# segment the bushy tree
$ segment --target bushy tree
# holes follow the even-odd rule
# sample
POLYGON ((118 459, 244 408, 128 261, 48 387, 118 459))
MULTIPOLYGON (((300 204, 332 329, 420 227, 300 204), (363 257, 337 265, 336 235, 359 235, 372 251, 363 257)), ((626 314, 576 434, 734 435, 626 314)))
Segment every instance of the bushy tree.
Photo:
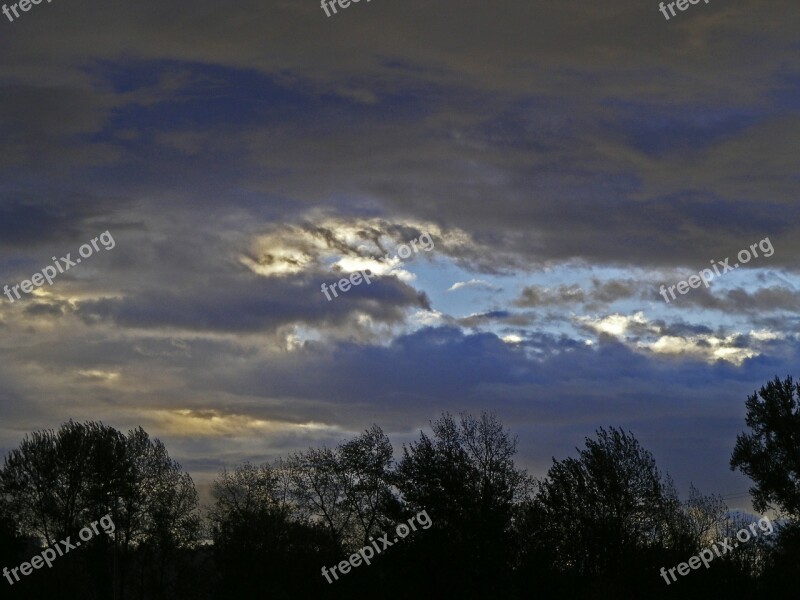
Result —
MULTIPOLYGON (((113 539, 103 535, 95 536, 91 544, 95 551, 82 551, 75 560, 105 561, 112 548, 118 564, 117 595, 122 600, 129 580, 144 581, 160 595, 168 591, 172 583, 166 580, 167 569, 173 569, 176 550, 192 546, 197 538, 199 527, 196 492, 191 478, 172 460, 161 442, 152 439, 140 428, 125 435, 115 429, 97 422, 78 423, 71 421, 57 429, 34 432, 24 438, 19 447, 9 453, 0 472, 0 490, 21 534, 41 539, 49 546, 70 535, 74 539, 79 529, 110 513, 116 528, 113 539), (129 571, 135 564, 138 568, 131 579, 129 571)), ((111 561, 105 566, 93 566, 94 576, 85 582, 96 582, 97 593, 106 594, 111 585, 111 561)), ((66 577, 77 578, 73 569, 64 571, 66 577)))
POLYGON ((340 445, 337 453, 339 472, 344 483, 343 490, 347 503, 351 507, 355 529, 360 537, 358 541, 359 545, 368 545, 370 537, 385 529, 390 520, 389 515, 394 512, 395 498, 390 487, 393 470, 393 448, 388 438, 376 424, 361 435, 340 445))
POLYGON ((526 506, 522 535, 527 534, 521 557, 522 570, 532 570, 536 575, 561 574, 556 586, 573 594, 612 595, 630 589, 632 580, 643 575, 649 578, 644 587, 657 585, 657 570, 652 570, 652 558, 674 538, 674 523, 681 518, 680 506, 671 482, 662 476, 651 453, 642 447, 631 433, 612 428, 606 430, 601 428, 594 439, 587 438, 577 457, 554 461, 545 478, 538 483, 536 496, 526 506))
POLYGON ((323 585, 318 571, 325 562, 322 550, 326 539, 324 529, 306 521, 300 513, 294 512, 282 482, 286 481, 281 471, 287 467, 283 460, 271 465, 255 466, 247 462, 231 472, 224 470, 213 484, 212 494, 214 502, 208 513, 214 544, 214 557, 219 577, 216 594, 217 598, 265 598, 284 597, 291 589, 295 594, 318 595, 323 585))
POLYGON ((526 473, 515 466, 516 440, 494 415, 485 412, 478 417, 463 413, 458 421, 446 413, 432 424, 433 438, 421 432, 419 440, 404 448, 403 456, 397 470, 397 486, 409 514, 426 509, 433 522, 432 528, 414 539, 414 555, 425 575, 420 578, 432 593, 450 594, 466 598, 500 596, 508 593, 511 547, 510 540, 515 503, 524 496, 529 480, 526 473))
POLYGON ((298 510, 325 527, 329 535, 331 552, 335 556, 339 556, 366 543, 371 535, 376 534, 387 521, 392 499, 391 486, 393 454, 391 443, 379 427, 374 426, 354 439, 344 442, 335 448, 312 449, 294 454, 289 461, 291 472, 291 494, 298 510))
POLYGON ((777 377, 748 397, 746 403, 746 423, 752 432, 738 435, 731 459, 731 469, 738 469, 752 479, 755 485, 750 489, 756 509, 762 512, 775 506, 794 519, 800 518, 800 382, 794 385, 791 376, 782 381, 777 377))

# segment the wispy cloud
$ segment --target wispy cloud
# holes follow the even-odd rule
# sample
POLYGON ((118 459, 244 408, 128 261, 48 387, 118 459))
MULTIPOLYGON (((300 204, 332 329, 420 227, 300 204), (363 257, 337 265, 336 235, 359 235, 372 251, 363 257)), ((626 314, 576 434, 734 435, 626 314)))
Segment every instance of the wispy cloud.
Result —
POLYGON ((483 280, 473 279, 463 282, 456 282, 446 291, 450 292, 465 288, 471 288, 482 289, 490 291, 500 291, 501 288, 483 280))

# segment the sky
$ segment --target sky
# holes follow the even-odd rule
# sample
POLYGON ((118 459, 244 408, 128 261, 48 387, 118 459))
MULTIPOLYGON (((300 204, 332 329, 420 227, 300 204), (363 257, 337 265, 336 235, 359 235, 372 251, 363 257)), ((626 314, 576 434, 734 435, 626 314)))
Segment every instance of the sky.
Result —
POLYGON ((47 0, 11 19, 0 15, 0 284, 10 288, 0 299, 0 454, 15 448, 26 433, 74 420, 100 420, 124 431, 139 426, 161 440, 201 487, 245 459, 260 463, 297 450, 335 444, 378 423, 398 451, 442 413, 493 411, 519 439, 518 463, 538 477, 602 426, 631 430, 684 494, 690 485, 726 496, 730 508, 749 508, 748 480, 728 467, 736 435, 744 430, 745 398, 770 380, 800 375, 799 256, 800 10, 793 0, 708 0, 665 19, 654 0, 439 2, 373 0, 350 5, 329 16, 314 0, 155 2, 47 0), (74 264, 43 284, 12 290, 69 253, 74 264), (373 278, 327 299, 322 286, 367 269, 373 278), (667 288, 716 266, 713 281, 671 297, 667 288), (412 240, 418 245, 406 260, 397 255, 412 240))

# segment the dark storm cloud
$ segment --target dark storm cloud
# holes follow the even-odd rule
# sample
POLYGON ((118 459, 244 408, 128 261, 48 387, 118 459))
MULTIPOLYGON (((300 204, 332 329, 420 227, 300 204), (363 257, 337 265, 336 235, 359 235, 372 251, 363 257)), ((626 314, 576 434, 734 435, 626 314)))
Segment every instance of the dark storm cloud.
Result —
POLYGON ((504 381, 513 376, 514 365, 526 362, 523 354, 510 349, 492 334, 465 336, 456 328, 425 328, 424 330, 395 339, 388 347, 342 343, 331 349, 319 348, 311 344, 294 354, 278 357, 268 365, 259 365, 250 373, 238 373, 234 378, 221 371, 207 374, 199 384, 217 386, 246 395, 258 395, 265 380, 272 380, 270 395, 324 399, 329 405, 352 405, 379 404, 388 410, 395 401, 411 402, 415 405, 457 397, 460 391, 484 381, 504 381))
MULTIPOLYGON (((659 465, 678 472, 683 484, 707 476, 718 488, 739 485, 739 479, 727 472, 727 457, 744 420, 731 416, 731 405, 740 407, 732 411, 740 416, 745 396, 772 376, 789 374, 798 356, 797 343, 783 343, 775 358, 761 357, 747 360, 741 369, 724 363, 710 364, 690 359, 674 360, 667 369, 657 356, 638 353, 608 338, 594 349, 571 340, 539 335, 533 343, 542 359, 530 360, 524 352, 487 334, 465 335, 453 328, 426 329, 397 339, 385 348, 341 344, 328 351, 309 347, 294 355, 287 355, 237 371, 226 368, 198 373, 195 383, 198 389, 225 389, 238 396, 259 396, 267 387, 271 396, 316 398, 319 404, 297 409, 296 419, 304 414, 332 420, 351 432, 371 423, 376 412, 386 430, 402 431, 433 417, 441 410, 477 411, 490 406, 516 430, 553 433, 560 432, 567 439, 580 439, 598 427, 612 424, 632 428, 660 452, 659 465), (713 437, 713 457, 701 465, 690 458, 705 447, 700 437, 713 437), (686 438, 673 432, 680 428, 698 440, 685 444, 686 438)), ((284 412, 254 403, 246 412, 263 418, 284 412)), ((551 444, 562 452, 572 451, 563 441, 551 444)), ((522 446, 536 444, 535 437, 523 436, 522 446)))
MULTIPOLYGON (((698 263, 739 248, 751 237, 772 234, 784 250, 772 260, 791 269, 798 250, 794 166, 790 159, 800 128, 791 108, 799 82, 780 69, 795 53, 792 3, 780 2, 765 10, 754 2, 713 8, 673 28, 654 9, 628 0, 608 10, 571 2, 532 6, 510 1, 467 7, 454 3, 361 6, 358 15, 332 23, 314 3, 246 2, 233 11, 202 1, 191 14, 159 3, 107 4, 88 13, 79 7, 54 7, 26 16, 26 26, 50 33, 45 43, 12 27, 2 44, 14 48, 20 62, 0 58, 0 73, 24 82, 9 87, 17 111, 30 98, 11 138, 57 137, 65 161, 88 151, 138 172, 156 186, 169 178, 158 166, 165 144, 192 157, 185 176, 219 173, 232 184, 298 200, 339 202, 336 195, 377 199, 388 209, 462 228, 495 251, 467 257, 485 272, 575 258, 651 266, 698 263), (45 72, 58 69, 61 82, 44 91, 45 72), (94 140, 66 139, 105 127, 106 131, 94 140), (181 23, 182 36, 173 36, 169 23, 181 23), (123 85, 117 71, 133 73, 123 85)), ((173 176, 184 173, 172 155, 173 176)))
POLYGON ((662 320, 654 320, 653 325, 664 335, 683 337, 687 337, 699 335, 707 335, 715 333, 712 329, 705 325, 699 325, 680 322, 667 323, 662 320))
POLYGON ((69 309, 68 305, 65 303, 48 303, 39 302, 28 305, 25 309, 25 313, 32 316, 40 316, 59 317, 63 315, 65 311, 69 309))
POLYGON ((109 320, 123 327, 170 328, 204 331, 254 332, 273 329, 288 324, 301 324, 322 326, 346 322, 354 313, 367 315, 378 321, 399 322, 404 318, 404 309, 408 307, 430 308, 426 295, 392 278, 377 278, 368 286, 353 287, 349 292, 332 301, 327 301, 318 288, 325 275, 318 278, 257 280, 248 282, 234 279, 214 280, 209 288, 185 288, 171 292, 163 291, 120 299, 91 300, 79 303, 76 314, 88 324, 109 320))
MULTIPOLYGON (((424 409, 444 403, 449 407, 465 403, 473 407, 487 400, 481 391, 494 386, 523 389, 533 385, 553 391, 564 385, 579 396, 612 398, 622 390, 628 395, 635 390, 652 396, 651 382, 658 382, 659 394, 667 393, 659 385, 680 388, 713 386, 718 379, 758 379, 767 358, 750 359, 743 370, 724 364, 714 364, 688 359, 673 364, 673 369, 663 369, 656 355, 638 352, 609 338, 602 338, 598 349, 569 338, 541 335, 531 338, 527 346, 538 351, 540 359, 532 359, 522 347, 502 342, 492 334, 467 335, 454 327, 425 329, 397 338, 387 348, 341 343, 327 350, 311 344, 294 355, 286 355, 247 373, 206 372, 197 383, 198 387, 216 386, 244 395, 259 395, 265 388, 263 382, 270 380, 270 395, 316 398, 332 404, 385 406, 391 413, 393 403, 402 398, 404 405, 424 409)), ((530 399, 534 406, 550 397, 545 393, 530 399)), ((571 415, 571 407, 564 405, 557 410, 571 415)), ((782 360, 773 362, 784 370, 788 367, 782 360)), ((796 344, 783 342, 785 346, 797 352, 796 344)), ((605 405, 594 408, 603 415, 605 405)), ((507 401, 500 397, 491 400, 507 401)))
POLYGON ((77 136, 99 132, 110 113, 108 98, 85 87, 56 86, 12 84, 2 86, 0 97, 0 145, 4 158, 4 166, 26 171, 63 171, 65 167, 83 163, 94 164, 105 164, 118 152, 113 146, 88 142, 77 136))
POLYGON ((55 241, 65 241, 71 238, 78 239, 83 221, 100 210, 100 204, 93 199, 84 197, 60 198, 57 202, 54 198, 34 197, 22 192, 10 193, 0 194, 0 247, 7 251, 15 249, 19 250, 35 247, 55 241))

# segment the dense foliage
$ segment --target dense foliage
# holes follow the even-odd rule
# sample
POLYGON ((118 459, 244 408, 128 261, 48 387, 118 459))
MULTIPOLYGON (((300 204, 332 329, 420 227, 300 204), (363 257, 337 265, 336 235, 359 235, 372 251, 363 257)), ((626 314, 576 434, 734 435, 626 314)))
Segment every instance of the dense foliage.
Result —
POLYGON ((432 423, 432 433, 402 448, 397 463, 391 442, 377 425, 334 448, 311 449, 259 465, 246 463, 222 472, 213 484, 211 505, 201 512, 192 479, 169 456, 163 445, 140 429, 125 434, 99 423, 66 423, 57 431, 32 432, 6 458, 0 476, 0 566, 15 567, 50 545, 108 513, 117 525, 113 536, 99 535, 84 547, 11 586, 1 579, 2 598, 161 599, 235 600, 287 598, 615 598, 704 598, 713 593, 732 598, 789 598, 800 569, 798 514, 800 447, 797 386, 776 379, 747 400, 749 433, 738 437, 730 464, 752 477, 757 508, 783 510, 776 536, 756 540, 667 586, 659 571, 674 566, 747 524, 729 513, 720 496, 705 496, 692 486, 688 500, 680 501, 671 480, 660 472, 653 457, 630 432, 612 428, 598 430, 573 457, 554 461, 546 476, 536 481, 514 463, 518 442, 493 414, 444 416, 432 423), (431 522, 330 584, 320 574, 370 544, 423 510, 431 522))

